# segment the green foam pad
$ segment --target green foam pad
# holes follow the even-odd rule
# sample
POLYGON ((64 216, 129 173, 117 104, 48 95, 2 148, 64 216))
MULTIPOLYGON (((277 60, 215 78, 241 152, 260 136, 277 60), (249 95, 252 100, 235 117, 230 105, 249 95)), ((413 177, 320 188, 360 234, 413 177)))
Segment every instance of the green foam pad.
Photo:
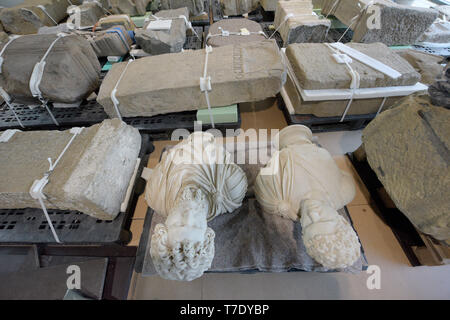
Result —
POLYGON ((145 23, 145 19, 151 15, 153 13, 151 12, 147 12, 145 15, 141 16, 135 16, 131 17, 131 19, 135 25, 136 27, 141 28, 143 27, 145 23))
MULTIPOLYGON (((223 107, 212 107, 212 112, 214 123, 234 123, 238 122, 238 115, 237 104, 223 107)), ((197 121, 202 121, 203 124, 211 124, 210 118, 209 109, 202 109, 197 111, 197 121)))

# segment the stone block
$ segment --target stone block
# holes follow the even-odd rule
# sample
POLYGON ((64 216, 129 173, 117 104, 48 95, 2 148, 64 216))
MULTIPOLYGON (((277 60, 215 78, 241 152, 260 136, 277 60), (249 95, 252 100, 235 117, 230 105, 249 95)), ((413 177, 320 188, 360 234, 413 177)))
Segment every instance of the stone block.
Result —
POLYGON ((253 11, 257 9, 259 5, 259 0, 244 0, 246 1, 238 0, 220 0, 220 5, 222 9, 223 15, 228 16, 233 16, 246 14, 253 11))
POLYGON ((216 47, 240 43, 244 42, 259 41, 265 40, 266 36, 263 34, 257 34, 264 31, 259 23, 243 18, 242 19, 236 18, 232 19, 224 19, 214 23, 210 26, 209 31, 207 38, 207 44, 216 47), (241 35, 231 34, 228 36, 223 36, 221 31, 227 31, 233 33, 241 33, 241 29, 245 29, 251 33, 248 35, 241 35))

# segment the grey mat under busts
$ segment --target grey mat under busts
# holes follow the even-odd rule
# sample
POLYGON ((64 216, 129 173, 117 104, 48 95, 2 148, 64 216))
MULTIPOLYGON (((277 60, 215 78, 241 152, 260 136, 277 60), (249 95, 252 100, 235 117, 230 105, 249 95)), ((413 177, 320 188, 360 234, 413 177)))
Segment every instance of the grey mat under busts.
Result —
MULTIPOLYGON (((328 270, 313 260, 306 252, 302 238, 302 232, 300 223, 274 215, 264 213, 255 198, 244 199, 243 206, 231 214, 224 214, 215 218, 207 225, 215 231, 215 255, 211 267, 207 272, 270 272, 311 271, 322 272, 341 271, 355 273, 366 269, 367 261, 361 248, 361 256, 353 266, 343 270, 328 270)), ((164 223, 165 219, 160 215, 151 213, 152 220, 147 245, 145 251, 145 256, 142 273, 145 277, 156 274, 150 254, 151 236, 155 227, 159 223, 164 223)), ((345 208, 338 212, 350 221, 348 214, 345 208)))

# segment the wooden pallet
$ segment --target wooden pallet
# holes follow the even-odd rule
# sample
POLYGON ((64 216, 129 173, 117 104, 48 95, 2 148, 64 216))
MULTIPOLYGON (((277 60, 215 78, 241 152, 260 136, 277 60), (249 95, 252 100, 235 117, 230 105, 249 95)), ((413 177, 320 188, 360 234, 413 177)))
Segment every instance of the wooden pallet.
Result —
POLYGON ((372 199, 376 206, 376 212, 391 229, 393 233, 403 250, 412 266, 436 266, 450 264, 450 248, 448 244, 437 240, 417 230, 407 217, 397 208, 372 169, 365 158, 364 152, 361 148, 353 153, 347 155, 369 192, 372 199))

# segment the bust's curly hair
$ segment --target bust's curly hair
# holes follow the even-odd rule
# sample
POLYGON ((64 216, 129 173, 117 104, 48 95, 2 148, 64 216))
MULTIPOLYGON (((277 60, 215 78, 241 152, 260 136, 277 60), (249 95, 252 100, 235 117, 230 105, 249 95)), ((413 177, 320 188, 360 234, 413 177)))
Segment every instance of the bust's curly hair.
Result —
POLYGON ((170 280, 191 281, 201 276, 206 270, 210 268, 214 255, 214 243, 215 233, 211 228, 207 228, 204 242, 195 242, 185 241, 178 243, 173 247, 169 246, 168 241, 168 234, 167 227, 162 224, 158 224, 155 228, 151 241, 150 253, 156 270, 161 277, 170 280))

